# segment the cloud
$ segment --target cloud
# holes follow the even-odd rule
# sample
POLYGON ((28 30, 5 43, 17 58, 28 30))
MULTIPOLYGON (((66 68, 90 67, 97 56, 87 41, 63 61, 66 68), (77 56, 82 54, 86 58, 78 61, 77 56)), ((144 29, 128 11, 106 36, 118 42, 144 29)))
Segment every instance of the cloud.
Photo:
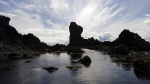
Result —
POLYGON ((111 41, 117 38, 120 32, 124 29, 129 29, 130 31, 138 33, 141 36, 147 40, 149 40, 150 34, 150 28, 149 30, 150 24, 150 11, 146 10, 150 8, 150 4, 149 6, 150 1, 145 2, 140 0, 127 0, 123 1, 119 0, 70 0, 43 0, 45 1, 39 0, 21 0, 23 1, 15 0, 6 0, 8 1, 1 0, 0 3, 0 7, 2 7, 5 9, 0 9, 0 14, 8 16, 11 18, 10 24, 16 28, 19 32, 23 34, 32 33, 39 37, 41 40, 49 44, 60 43, 64 43, 68 42, 69 38, 69 23, 72 21, 76 22, 77 24, 82 26, 84 30, 82 35, 84 38, 88 38, 93 37, 97 39, 106 40, 111 40, 111 41))
POLYGON ((7 2, 3 0, 0 0, 0 4, 4 5, 5 6, 10 7, 10 4, 7 2))
POLYGON ((150 20, 145 20, 143 23, 150 25, 150 20))
POLYGON ((150 17, 150 14, 145 14, 145 16, 150 17))
POLYGON ((112 36, 110 33, 103 33, 100 37, 99 35, 99 40, 102 41, 110 41, 112 36))

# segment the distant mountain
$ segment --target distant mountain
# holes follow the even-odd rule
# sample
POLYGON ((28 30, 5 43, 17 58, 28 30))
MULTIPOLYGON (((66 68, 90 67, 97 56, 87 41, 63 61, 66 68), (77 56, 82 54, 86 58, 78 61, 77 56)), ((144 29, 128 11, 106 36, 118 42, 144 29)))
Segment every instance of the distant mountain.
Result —
POLYGON ((32 34, 23 35, 19 33, 18 32, 15 28, 9 25, 10 18, 2 15, 0 15, 0 51, 11 51, 21 49, 27 49, 42 50, 44 48, 48 47, 47 44, 44 43, 39 40, 39 38, 38 38, 32 34))

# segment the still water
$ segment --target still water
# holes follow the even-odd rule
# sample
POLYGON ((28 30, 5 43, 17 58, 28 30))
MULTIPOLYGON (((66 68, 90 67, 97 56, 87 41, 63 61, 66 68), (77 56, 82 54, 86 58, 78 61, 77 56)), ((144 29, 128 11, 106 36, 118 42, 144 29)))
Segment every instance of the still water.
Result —
POLYGON ((79 54, 74 54, 70 55, 66 53, 62 53, 58 54, 55 53, 51 54, 48 53, 31 59, 11 60, 0 60, 0 67, 8 65, 14 65, 14 67, 12 70, 6 71, 0 71, 0 84, 150 84, 150 81, 145 78, 141 78, 137 77, 132 66, 124 66, 120 64, 112 62, 112 60, 109 55, 105 55, 100 52, 93 50, 84 49, 85 53, 81 55, 79 54), (84 56, 87 55, 91 57, 92 62, 90 66, 87 66, 81 65, 81 68, 75 71, 70 70, 65 66, 74 65, 76 64, 71 61, 77 60, 84 56), (59 68, 58 70, 52 73, 50 73, 44 69, 41 68, 44 67, 50 67, 48 66, 53 66, 59 68), (24 62, 27 60, 31 60, 33 62, 26 63, 24 62))

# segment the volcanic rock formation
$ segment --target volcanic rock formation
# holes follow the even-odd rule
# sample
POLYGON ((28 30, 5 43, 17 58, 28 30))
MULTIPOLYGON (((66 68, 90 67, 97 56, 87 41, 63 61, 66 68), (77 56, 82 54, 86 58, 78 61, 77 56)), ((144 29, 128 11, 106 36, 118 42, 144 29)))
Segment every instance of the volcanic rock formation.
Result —
POLYGON ((119 36, 114 42, 116 44, 123 44, 129 48, 130 50, 139 51, 146 51, 150 50, 150 43, 141 38, 137 33, 130 32, 130 31, 125 29, 125 30, 122 31, 119 36))
POLYGON ((11 51, 21 49, 32 49, 39 50, 44 47, 48 47, 47 46, 46 44, 41 42, 39 39, 40 38, 38 38, 32 34, 24 35, 23 35, 19 33, 18 32, 15 28, 9 25, 10 18, 5 16, 0 15, 0 51, 11 51))
POLYGON ((83 28, 75 23, 76 22, 71 22, 69 27, 70 35, 70 41, 69 46, 78 46, 82 47, 87 46, 95 45, 99 44, 99 41, 94 39, 93 37, 88 39, 84 39, 81 35, 83 31, 83 28))
POLYGON ((83 28, 75 23, 76 22, 71 22, 69 27, 70 35, 70 44, 68 45, 74 45, 75 46, 82 45, 83 39, 81 36, 82 32, 83 32, 83 28))

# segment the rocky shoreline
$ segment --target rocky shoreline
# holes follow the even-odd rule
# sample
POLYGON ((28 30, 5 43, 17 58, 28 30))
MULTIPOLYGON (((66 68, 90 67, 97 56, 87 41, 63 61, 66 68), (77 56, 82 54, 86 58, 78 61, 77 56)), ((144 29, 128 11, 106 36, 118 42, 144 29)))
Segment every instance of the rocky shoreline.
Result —
POLYGON ((12 59, 29 58, 35 56, 37 56, 43 53, 58 53, 65 52, 69 54, 76 53, 83 53, 85 52, 81 49, 84 48, 96 50, 103 52, 111 57, 113 62, 120 63, 127 63, 133 65, 133 67, 139 71, 145 71, 150 70, 150 43, 147 41, 146 41, 137 34, 129 31, 130 30, 125 29, 121 32, 117 39, 111 42, 109 41, 102 42, 97 40, 92 37, 87 39, 84 39, 82 36, 83 29, 79 24, 78 26, 75 22, 71 22, 69 28, 70 36, 69 40, 69 44, 66 46, 61 44, 57 44, 53 46, 50 46, 43 42, 41 42, 39 38, 30 33, 26 35, 23 35, 19 33, 18 32, 15 28, 9 25, 10 18, 5 16, 0 15, 0 59, 4 59, 7 58, 12 59))

